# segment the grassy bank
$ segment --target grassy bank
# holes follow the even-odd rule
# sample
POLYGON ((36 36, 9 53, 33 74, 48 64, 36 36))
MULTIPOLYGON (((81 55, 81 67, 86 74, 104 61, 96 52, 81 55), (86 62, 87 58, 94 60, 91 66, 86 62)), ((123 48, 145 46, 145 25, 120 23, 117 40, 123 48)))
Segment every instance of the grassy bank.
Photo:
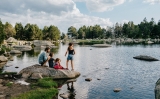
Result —
POLYGON ((44 79, 39 79, 36 83, 32 83, 31 86, 32 89, 34 89, 30 91, 22 94, 16 97, 12 97, 11 99, 53 99, 54 96, 55 98, 58 93, 58 90, 56 89, 57 85, 57 83, 52 80, 54 79, 50 78, 42 78, 44 79))

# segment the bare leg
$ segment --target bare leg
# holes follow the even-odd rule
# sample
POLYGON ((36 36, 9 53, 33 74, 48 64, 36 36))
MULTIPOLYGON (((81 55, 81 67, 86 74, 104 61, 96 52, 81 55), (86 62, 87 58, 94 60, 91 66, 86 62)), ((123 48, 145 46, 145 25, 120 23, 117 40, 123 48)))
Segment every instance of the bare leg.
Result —
POLYGON ((68 64, 69 60, 67 60, 66 63, 66 67, 68 70, 68 64))
POLYGON ((74 70, 73 61, 74 60, 71 60, 71 64, 72 70, 74 70))

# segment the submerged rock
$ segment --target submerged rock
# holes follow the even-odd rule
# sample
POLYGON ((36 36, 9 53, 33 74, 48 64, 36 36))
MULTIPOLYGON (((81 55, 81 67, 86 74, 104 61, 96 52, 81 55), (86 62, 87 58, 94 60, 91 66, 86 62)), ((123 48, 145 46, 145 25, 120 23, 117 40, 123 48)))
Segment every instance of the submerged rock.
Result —
POLYGON ((144 55, 141 55, 133 57, 135 59, 143 60, 150 61, 159 61, 159 60, 150 56, 144 55))
MULTIPOLYGON (((66 79, 70 78, 74 78, 79 76, 80 74, 79 72, 75 71, 66 70, 62 69, 58 69, 58 70, 53 68, 45 67, 41 66, 37 64, 36 65, 30 66, 21 70, 19 73, 21 75, 22 75, 23 78, 30 78, 28 77, 32 78, 33 74, 35 74, 35 73, 38 74, 39 78, 41 74, 42 77, 52 77, 54 79, 61 79, 66 78, 66 79)), ((35 75, 34 76, 35 79, 35 75)))

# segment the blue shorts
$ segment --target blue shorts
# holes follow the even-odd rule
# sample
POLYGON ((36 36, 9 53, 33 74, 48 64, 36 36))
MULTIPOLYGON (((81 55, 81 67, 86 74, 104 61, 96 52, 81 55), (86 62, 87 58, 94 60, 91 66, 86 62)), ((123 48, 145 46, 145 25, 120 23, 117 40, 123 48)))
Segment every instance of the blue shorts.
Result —
POLYGON ((71 54, 69 54, 67 58, 67 60, 73 60, 73 55, 71 54))

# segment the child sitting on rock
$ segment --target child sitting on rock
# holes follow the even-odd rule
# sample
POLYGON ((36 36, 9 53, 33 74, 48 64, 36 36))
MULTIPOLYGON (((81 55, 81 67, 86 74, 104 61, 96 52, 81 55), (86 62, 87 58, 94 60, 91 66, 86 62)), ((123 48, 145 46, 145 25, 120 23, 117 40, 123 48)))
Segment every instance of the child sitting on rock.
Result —
POLYGON ((58 58, 56 58, 54 67, 52 68, 57 69, 66 69, 60 65, 61 60, 58 58))
POLYGON ((53 53, 51 53, 49 54, 50 58, 48 62, 49 64, 50 69, 51 67, 52 69, 55 64, 55 59, 53 57, 53 53))

